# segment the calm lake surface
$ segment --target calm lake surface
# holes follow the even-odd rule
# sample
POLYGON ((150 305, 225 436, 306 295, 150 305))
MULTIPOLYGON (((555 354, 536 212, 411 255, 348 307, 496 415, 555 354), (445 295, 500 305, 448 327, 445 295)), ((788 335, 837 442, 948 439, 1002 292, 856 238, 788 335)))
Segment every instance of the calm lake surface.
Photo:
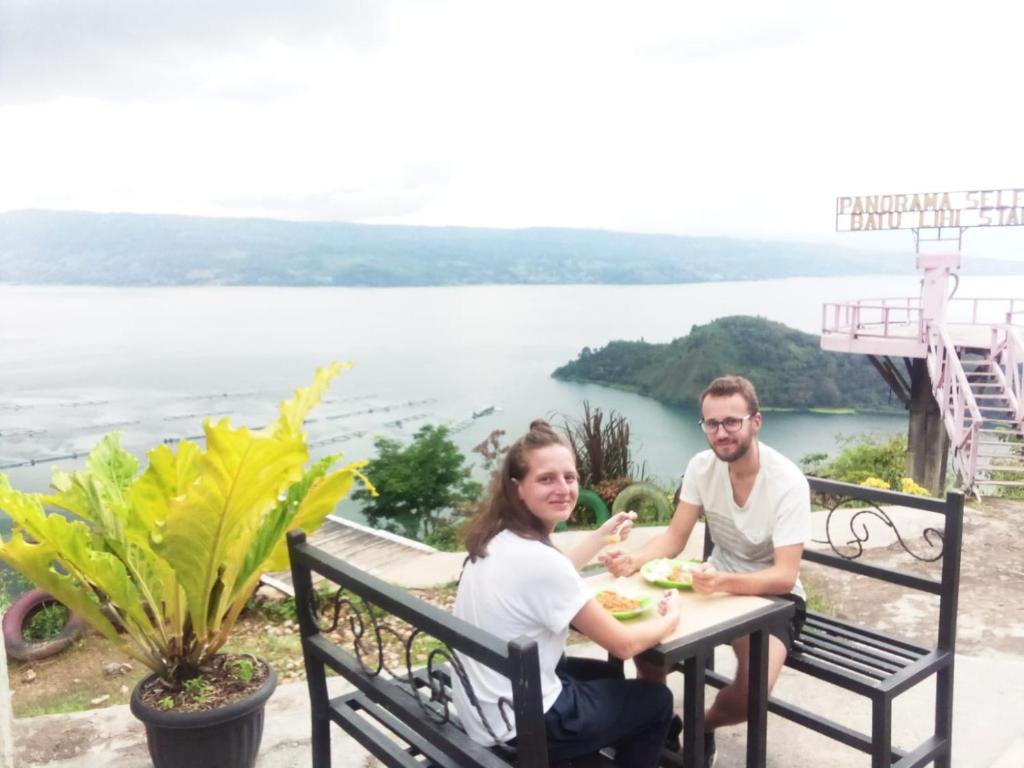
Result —
MULTIPOLYGON (((44 490, 54 465, 73 470, 83 459, 45 460, 87 451, 106 431, 121 430, 124 444, 138 453, 164 440, 200 434, 202 418, 209 415, 256 426, 274 417, 277 402, 311 379, 314 368, 333 360, 352 360, 357 366, 337 379, 308 429, 315 454, 342 451, 351 459, 371 456, 374 434, 405 438, 425 423, 448 423, 465 453, 496 428, 518 436, 534 417, 580 416, 582 400, 630 418, 636 459, 645 463, 648 475, 667 483, 705 443, 693 409, 669 407, 639 396, 597 386, 554 381, 549 373, 588 346, 597 348, 614 339, 666 342, 722 315, 755 314, 813 333, 820 332, 822 302, 869 297, 918 295, 918 278, 888 276, 652 286, 505 286, 373 289, 315 288, 128 288, 0 286, 0 463, 17 488, 44 490), (489 405, 495 412, 473 419, 473 415, 489 405)), ((838 437, 869 433, 880 436, 905 432, 904 415, 768 413, 761 438, 795 460, 811 452, 836 453, 838 437)), ((1024 297, 1024 277, 963 277, 958 297, 1024 297)), ((339 512, 359 519, 358 511, 347 501, 339 512)))

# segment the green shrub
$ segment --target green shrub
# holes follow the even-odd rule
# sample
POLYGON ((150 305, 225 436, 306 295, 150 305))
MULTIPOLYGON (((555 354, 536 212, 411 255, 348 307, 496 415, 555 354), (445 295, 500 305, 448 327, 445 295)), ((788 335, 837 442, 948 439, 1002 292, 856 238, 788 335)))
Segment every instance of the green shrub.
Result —
POLYGON ((246 612, 259 616, 274 624, 281 624, 287 621, 297 621, 297 611, 294 597, 288 597, 281 600, 272 600, 261 597, 251 597, 246 604, 246 612))
POLYGON ((905 436, 895 436, 883 441, 869 436, 859 436, 845 441, 844 447, 837 458, 823 468, 824 476, 837 480, 857 484, 861 484, 870 477, 881 479, 892 489, 898 489, 905 472, 907 446, 905 436))
POLYGON ((408 446, 387 437, 378 436, 374 440, 378 455, 366 464, 365 472, 377 489, 358 489, 351 496, 365 503, 363 512, 371 526, 400 534, 413 539, 428 540, 437 528, 443 526, 453 512, 458 515, 465 514, 480 495, 483 487, 470 477, 470 467, 466 465, 464 456, 449 436, 449 430, 443 426, 426 425, 418 429, 408 446))
POLYGON ((23 628, 22 633, 24 639, 35 642, 47 640, 54 638, 63 630, 69 619, 69 612, 64 605, 54 602, 47 602, 29 616, 23 628))
POLYGON ((439 550, 448 552, 455 551, 459 551, 462 547, 461 540, 459 534, 463 521, 457 520, 448 520, 440 523, 426 536, 425 543, 439 550))

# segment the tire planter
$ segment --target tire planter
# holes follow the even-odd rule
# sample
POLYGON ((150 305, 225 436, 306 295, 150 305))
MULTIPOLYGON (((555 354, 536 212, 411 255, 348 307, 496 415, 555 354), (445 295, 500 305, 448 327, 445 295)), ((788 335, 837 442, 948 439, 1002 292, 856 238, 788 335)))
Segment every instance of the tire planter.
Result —
MULTIPOLYGON (((595 514, 595 527, 598 527, 610 518, 609 510, 603 499, 595 492, 589 489, 581 489, 578 496, 577 505, 588 509, 595 514)), ((566 522, 560 522, 555 526, 555 531, 567 531, 568 527, 566 522)))
POLYGON ((25 639, 23 631, 28 619, 44 605, 60 603, 48 593, 40 589, 32 589, 20 595, 3 615, 2 628, 6 652, 9 657, 21 661, 35 661, 57 654, 69 647, 80 635, 84 627, 84 623, 80 616, 69 611, 68 620, 61 632, 54 637, 46 640, 36 641, 25 639))
POLYGON ((262 685, 249 697, 214 710, 195 712, 170 712, 150 708, 141 699, 142 688, 157 677, 154 673, 138 683, 133 690, 130 702, 131 712, 145 725, 149 752, 155 768, 254 768, 262 737, 265 703, 276 688, 277 677, 273 668, 267 665, 268 674, 262 685))
POLYGON ((656 510, 657 519, 661 521, 670 519, 673 511, 671 506, 663 491, 655 486, 644 483, 635 483, 628 486, 620 492, 613 502, 612 507, 613 513, 630 510, 639 500, 648 503, 652 503, 656 510))

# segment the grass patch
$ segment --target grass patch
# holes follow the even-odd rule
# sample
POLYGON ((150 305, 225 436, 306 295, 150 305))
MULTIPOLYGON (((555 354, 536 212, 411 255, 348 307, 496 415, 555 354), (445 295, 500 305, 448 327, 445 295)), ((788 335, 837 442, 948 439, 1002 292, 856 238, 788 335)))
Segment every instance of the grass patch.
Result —
POLYGON ((856 415, 859 411, 854 408, 838 408, 816 407, 808 409, 811 413, 830 415, 856 415))
POLYGON ((450 600, 453 601, 457 593, 459 581, 455 580, 442 585, 427 589, 415 590, 418 595, 430 602, 437 604, 443 604, 450 600))
POLYGON ((806 593, 805 601, 807 610, 823 614, 830 615, 832 608, 831 604, 824 589, 817 585, 805 581, 804 586, 806 593))
POLYGON ((55 697, 44 702, 33 703, 23 708, 14 707, 14 716, 19 717, 32 717, 53 714, 65 714, 90 709, 91 701, 95 694, 87 692, 76 691, 62 696, 55 697))

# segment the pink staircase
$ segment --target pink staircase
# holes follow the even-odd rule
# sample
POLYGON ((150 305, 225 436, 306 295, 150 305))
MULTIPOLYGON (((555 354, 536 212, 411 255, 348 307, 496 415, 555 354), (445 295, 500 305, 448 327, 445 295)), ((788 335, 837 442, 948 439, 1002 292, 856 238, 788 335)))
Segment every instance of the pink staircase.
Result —
MULTIPOLYGON (((1018 328, 1008 325, 991 328, 992 342, 987 348, 966 348, 960 351, 960 364, 965 376, 975 408, 963 413, 965 429, 974 434, 962 463, 957 456, 957 468, 967 485, 977 493, 989 493, 998 488, 1024 487, 1024 412, 1022 408, 1021 365, 1024 361, 1024 341, 1018 328)), ((955 415, 957 406, 953 402, 947 410, 955 415)))
MULTIPOLYGON (((929 308, 928 298, 873 299, 841 304, 827 304, 823 309, 822 348, 831 351, 889 357, 926 358, 931 387, 950 441, 950 466, 957 474, 963 487, 977 494, 991 494, 1000 488, 1024 488, 1024 392, 1022 388, 1022 367, 1024 363, 1024 303, 1019 299, 951 299, 943 294, 940 312, 929 308)), ((944 282, 937 289, 946 291, 944 282)))

